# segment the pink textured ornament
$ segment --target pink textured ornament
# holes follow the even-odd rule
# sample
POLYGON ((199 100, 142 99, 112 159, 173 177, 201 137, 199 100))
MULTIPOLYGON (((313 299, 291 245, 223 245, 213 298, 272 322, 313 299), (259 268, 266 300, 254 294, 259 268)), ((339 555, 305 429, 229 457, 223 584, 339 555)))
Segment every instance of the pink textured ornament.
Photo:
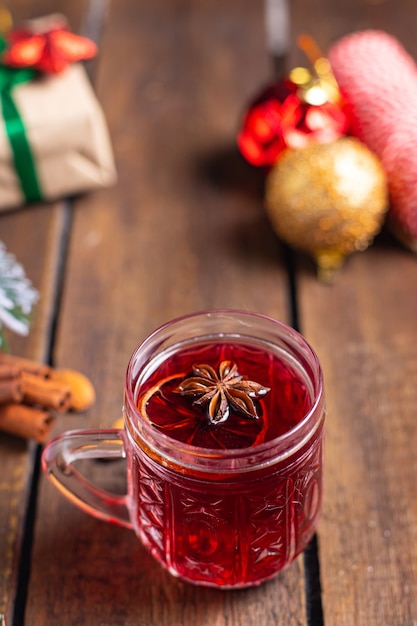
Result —
POLYGON ((417 252, 417 65, 395 37, 381 31, 367 30, 350 34, 339 40, 330 50, 328 56, 333 71, 342 93, 351 110, 352 122, 352 133, 367 145, 380 159, 387 174, 390 196, 389 224, 399 239, 410 248, 417 252))

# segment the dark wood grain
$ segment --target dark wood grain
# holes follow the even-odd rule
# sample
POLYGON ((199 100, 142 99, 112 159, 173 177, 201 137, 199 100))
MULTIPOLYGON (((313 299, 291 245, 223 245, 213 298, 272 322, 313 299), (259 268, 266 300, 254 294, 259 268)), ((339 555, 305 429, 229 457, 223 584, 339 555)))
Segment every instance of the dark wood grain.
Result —
POLYGON ((414 340, 417 309, 417 266, 415 257, 391 241, 379 242, 370 250, 350 260, 333 287, 320 286, 308 272, 300 277, 303 331, 316 347, 323 365, 328 393, 328 408, 325 500, 319 534, 321 572, 326 623, 347 625, 368 624, 412 624, 417 612, 416 596, 412 591, 417 586, 416 545, 415 537, 417 522, 415 475, 417 470, 415 450, 417 393, 416 389, 417 357, 414 340))
MULTIPOLYGON (((50 207, 37 207, 14 214, 1 215, 1 238, 10 253, 14 254, 23 265, 36 288, 42 291, 42 298, 36 309, 36 315, 28 338, 9 337, 10 348, 14 353, 43 361, 46 357, 55 289, 55 269, 59 252, 56 247, 56 233, 60 230, 61 214, 60 207, 55 205, 50 207)), ((2 546, 0 553, 0 613, 9 614, 12 610, 17 584, 20 553, 25 517, 35 458, 35 449, 33 445, 4 434, 0 433, 1 498, 0 519, 2 546)))
MULTIPOLYGON (((49 360, 58 288, 59 271, 62 254, 62 245, 67 224, 67 208, 64 202, 35 205, 0 214, 0 238, 10 253, 14 254, 25 269, 26 273, 41 296, 35 310, 29 337, 8 336, 11 352, 44 362, 49 360)), ((21 553, 28 505, 37 454, 36 446, 0 432, 0 575, 0 612, 10 625, 12 619, 18 586, 21 562, 27 562, 27 556, 21 553)), ((11 8, 15 25, 24 20, 59 11, 65 11, 69 21, 75 29, 79 28, 83 14, 83 2, 22 2, 15 0, 11 8)))
MULTIPOLYGON (((298 34, 307 33, 315 39, 320 49, 325 53, 336 40, 343 36, 356 30, 375 29, 385 30, 401 41, 402 45, 406 47, 409 53, 416 57, 417 45, 414 28, 416 7, 413 0, 401 0, 400 2, 393 0, 341 0, 337 3, 333 3, 329 0, 295 0, 291 5, 291 41, 294 43, 298 34)), ((306 59, 303 53, 293 45, 291 49, 290 62, 291 66, 296 62, 306 65, 306 59)))
MULTIPOLYGON (((417 526, 416 489, 417 460, 415 454, 417 390, 415 383, 417 371, 417 353, 415 345, 417 310, 417 259, 385 232, 370 249, 349 259, 332 286, 322 285, 316 280, 311 265, 300 263, 298 286, 301 329, 317 350, 324 369, 328 401, 325 502, 318 534, 325 625, 350 626, 375 624, 412 625, 416 619, 417 557, 416 530, 417 526)), ((337 38, 358 28, 380 28, 397 36, 412 55, 417 55, 416 42, 412 26, 417 16, 417 8, 412 2, 349 2, 349 12, 342 3, 296 1, 293 5, 300 33, 308 29, 321 44, 323 50, 337 38)))
MULTIPOLYGON (((87 415, 64 418, 57 423, 56 431, 77 427, 108 427, 120 416, 124 373, 128 358, 138 342, 155 327, 173 317, 199 309, 232 307, 256 310, 289 320, 288 286, 281 250, 265 219, 262 204, 262 178, 246 164, 236 151, 235 138, 239 118, 248 98, 270 71, 268 54, 265 49, 262 5, 237 1, 184 3, 113 2, 102 39, 96 86, 110 126, 120 178, 115 188, 92 194, 75 204, 55 354, 56 362, 80 369, 92 378, 99 395, 95 406, 87 415)), ((147 554, 132 533, 89 518, 63 499, 48 482, 41 480, 32 568, 25 624, 142 624, 146 626, 176 624, 266 626, 280 618, 289 625, 305 624, 302 560, 273 582, 256 590, 230 594, 191 587, 167 575, 147 554)), ((114 464, 108 482, 115 490, 124 488, 124 464, 114 464)), ((103 481, 101 463, 88 468, 90 477, 103 481)))
MULTIPOLYGON (((41 296, 29 338, 10 338, 13 352, 85 372, 97 389, 97 402, 89 412, 59 417, 54 430, 108 427, 120 416, 125 367, 133 348, 156 326, 179 315, 200 309, 230 307, 256 310, 291 322, 291 293, 283 249, 272 232, 263 212, 263 175, 247 165, 236 151, 235 136, 241 114, 248 100, 272 75, 272 63, 265 46, 263 3, 247 0, 147 1, 49 0, 13 0, 15 21, 58 11, 67 15, 72 28, 98 39, 101 51, 89 70, 110 127, 118 169, 118 183, 112 188, 93 192, 74 201, 29 207, 0 215, 0 238, 22 263, 41 296)), ((314 547, 307 558, 307 584, 302 557, 276 579, 254 590, 224 592, 187 585, 165 573, 130 531, 95 520, 71 505, 41 475, 37 491, 31 493, 32 480, 36 480, 38 447, 0 433, 0 610, 10 626, 122 625, 127 626, 324 626, 413 626, 417 623, 416 458, 416 375, 417 259, 384 231, 371 248, 348 259, 333 285, 319 284, 311 261, 294 253, 299 328, 318 352, 324 370, 328 405, 324 509, 318 530, 318 551, 322 597, 318 586, 314 547), (33 541, 22 546, 28 504, 33 505, 33 493, 38 493, 33 541), (16 593, 23 604, 12 623, 16 593)), ((417 9, 413 0, 291 0, 290 66, 307 62, 294 43, 298 33, 311 33, 324 52, 340 36, 360 28, 382 28, 397 36, 416 58, 415 27, 417 9)), ((121 494, 125 489, 125 467, 122 461, 110 463, 89 462, 84 469, 92 479, 121 494)))

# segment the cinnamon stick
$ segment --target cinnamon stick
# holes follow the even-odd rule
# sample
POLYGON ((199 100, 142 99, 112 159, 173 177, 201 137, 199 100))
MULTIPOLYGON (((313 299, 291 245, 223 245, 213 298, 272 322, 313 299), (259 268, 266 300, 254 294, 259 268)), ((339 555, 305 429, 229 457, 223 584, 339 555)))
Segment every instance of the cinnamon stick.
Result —
POLYGON ((0 381, 16 378, 19 376, 21 370, 15 365, 3 364, 0 363, 0 381))
POLYGON ((32 438, 42 443, 46 440, 51 430, 56 412, 77 411, 86 410, 94 402, 95 394, 92 384, 83 374, 74 370, 57 370, 47 365, 0 351, 0 431, 5 431, 26 438, 32 438))
POLYGON ((12 378, 8 379, 0 380, 0 404, 12 402, 22 402, 23 396, 20 380, 17 378, 12 378))
POLYGON ((17 367, 19 371, 22 371, 30 373, 35 374, 44 378, 49 377, 51 370, 49 366, 35 361, 0 351, 0 366, 6 365, 8 366, 17 367))
POLYGON ((53 409, 60 412, 64 412, 69 410, 71 401, 71 393, 70 388, 66 385, 57 381, 43 378, 39 376, 23 371, 20 377, 21 388, 23 396, 23 402, 27 404, 38 405, 46 409, 53 409))
POLYGON ((21 404, 15 404, 11 403, 0 406, 0 430, 4 431, 17 436, 28 439, 34 439, 40 443, 44 443, 48 438, 53 424, 54 418, 49 412, 21 404))

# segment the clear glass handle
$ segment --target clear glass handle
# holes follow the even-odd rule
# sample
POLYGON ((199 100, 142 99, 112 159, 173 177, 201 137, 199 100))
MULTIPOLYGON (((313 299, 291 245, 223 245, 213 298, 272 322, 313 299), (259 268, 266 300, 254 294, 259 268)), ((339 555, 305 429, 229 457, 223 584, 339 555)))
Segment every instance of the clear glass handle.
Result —
POLYGON ((71 501, 77 506, 94 517, 130 528, 133 528, 127 504, 127 494, 123 495, 113 494, 97 487, 75 468, 73 464, 76 460, 89 459, 112 459, 125 458, 124 432, 120 430, 77 430, 66 432, 52 440, 45 448, 42 455, 42 469, 55 486, 71 501))

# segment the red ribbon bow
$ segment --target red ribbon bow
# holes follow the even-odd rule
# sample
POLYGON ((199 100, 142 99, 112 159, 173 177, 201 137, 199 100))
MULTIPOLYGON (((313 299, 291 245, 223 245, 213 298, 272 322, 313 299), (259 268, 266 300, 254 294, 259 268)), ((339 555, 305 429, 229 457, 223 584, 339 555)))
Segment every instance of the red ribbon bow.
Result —
POLYGON ((73 34, 64 27, 59 25, 41 33, 34 33, 26 29, 13 30, 8 37, 8 47, 2 57, 2 64, 17 68, 32 68, 48 73, 62 73, 71 63, 92 58, 97 52, 97 45, 89 39, 73 34))
POLYGON ((311 105, 301 100, 297 93, 297 86, 288 81, 284 81, 275 84, 266 89, 249 108, 244 117, 242 126, 237 139, 239 149, 247 161, 256 166, 272 166, 285 148, 300 149, 312 142, 320 143, 332 141, 345 134, 349 124, 348 117, 340 106, 329 101, 319 105, 311 105))

